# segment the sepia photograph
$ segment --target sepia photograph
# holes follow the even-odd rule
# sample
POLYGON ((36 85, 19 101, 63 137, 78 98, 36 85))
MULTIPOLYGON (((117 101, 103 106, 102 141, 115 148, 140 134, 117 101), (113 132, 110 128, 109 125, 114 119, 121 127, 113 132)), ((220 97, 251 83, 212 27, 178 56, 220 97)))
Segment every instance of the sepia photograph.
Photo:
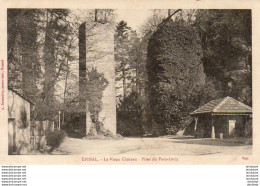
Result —
POLYGON ((209 156, 252 155, 253 144, 252 77, 252 9, 97 9, 7 8, 7 46, 8 110, 8 155, 36 155, 57 156, 82 155, 82 161, 98 161, 95 156, 108 155, 110 161, 118 161, 115 157, 120 156, 122 161, 137 161, 135 157, 144 156, 141 161, 152 161, 148 157, 155 156, 163 161, 169 161, 177 161, 179 156, 209 156))

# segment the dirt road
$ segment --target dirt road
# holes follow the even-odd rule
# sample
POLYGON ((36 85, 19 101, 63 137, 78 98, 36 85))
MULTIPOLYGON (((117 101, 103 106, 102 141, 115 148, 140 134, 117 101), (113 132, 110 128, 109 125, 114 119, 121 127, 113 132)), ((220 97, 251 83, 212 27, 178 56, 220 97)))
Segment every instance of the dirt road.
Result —
POLYGON ((196 139, 188 137, 183 137, 165 136, 167 137, 149 138, 126 138, 119 140, 93 140, 79 139, 66 137, 60 149, 68 154, 101 155, 99 154, 114 155, 231 155, 235 153, 237 155, 250 155, 252 152, 252 145, 246 145, 241 143, 235 142, 227 142, 222 140, 216 139, 196 139))

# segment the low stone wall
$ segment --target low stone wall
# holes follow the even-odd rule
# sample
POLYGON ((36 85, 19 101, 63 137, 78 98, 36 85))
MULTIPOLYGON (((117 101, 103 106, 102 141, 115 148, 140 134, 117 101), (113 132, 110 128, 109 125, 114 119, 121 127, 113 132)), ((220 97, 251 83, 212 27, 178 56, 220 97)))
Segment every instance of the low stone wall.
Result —
POLYGON ((31 132, 30 130, 31 137, 30 135, 31 143, 31 149, 33 150, 38 149, 42 149, 46 148, 46 136, 50 133, 54 131, 54 122, 50 121, 33 121, 31 125, 31 132))

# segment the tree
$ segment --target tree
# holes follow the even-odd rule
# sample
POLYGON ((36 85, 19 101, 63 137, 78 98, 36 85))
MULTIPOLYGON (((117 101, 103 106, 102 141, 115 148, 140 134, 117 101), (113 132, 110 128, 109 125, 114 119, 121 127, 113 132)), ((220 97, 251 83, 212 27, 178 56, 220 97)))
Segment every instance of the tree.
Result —
POLYGON ((251 10, 198 10, 195 23, 197 28, 198 28, 202 43, 203 55, 202 59, 206 75, 214 78, 221 83, 221 88, 223 93, 222 96, 231 96, 241 101, 250 105, 252 104, 252 50, 251 52, 252 44, 252 39, 251 10))
POLYGON ((117 133, 118 133, 124 136, 138 136, 143 135, 142 132, 143 132, 142 119, 141 105, 138 96, 137 92, 131 92, 125 99, 121 100, 120 101, 119 105, 117 108, 117 133))
POLYGON ((9 9, 7 13, 8 13, 8 86, 18 91, 23 94, 32 101, 35 101, 35 96, 39 90, 37 86, 37 80, 39 79, 41 72, 40 68, 41 68, 38 51, 39 49, 38 35, 39 27, 38 22, 41 15, 41 11, 34 9, 9 9))
POLYGON ((167 9, 153 9, 155 10, 151 10, 152 14, 149 18, 148 16, 148 18, 142 26, 141 24, 141 32, 144 37, 146 34, 150 34, 154 32, 157 28, 160 23, 162 23, 163 20, 167 17, 168 11, 167 9))
POLYGON ((136 84, 136 72, 137 68, 136 63, 136 48, 139 41, 139 39, 136 32, 129 27, 125 21, 121 21, 117 24, 116 28, 115 39, 115 50, 116 72, 117 93, 118 99, 122 98, 124 99, 131 91, 136 84))
POLYGON ((69 19, 70 11, 63 9, 8 9, 8 73, 9 79, 8 86, 18 91, 33 102, 35 103, 35 110, 32 114, 32 119, 36 119, 45 120, 45 119, 54 120, 57 113, 58 97, 55 89, 55 85, 59 84, 61 79, 69 70, 69 63, 75 59, 72 50, 74 46, 70 43, 73 39, 73 31, 69 19))
POLYGON ((67 19, 69 14, 69 11, 65 9, 45 9, 45 19, 46 23, 44 35, 43 52, 43 60, 44 68, 43 79, 44 77, 43 84, 43 90, 41 95, 42 101, 44 106, 42 112, 41 119, 52 119, 56 114, 56 110, 55 106, 57 102, 55 95, 55 85, 59 80, 63 72, 66 72, 68 65, 68 59, 71 60, 71 52, 70 54, 71 45, 69 39, 69 35, 71 32, 71 27, 70 23, 67 19), (47 108, 46 105, 50 105, 47 108))

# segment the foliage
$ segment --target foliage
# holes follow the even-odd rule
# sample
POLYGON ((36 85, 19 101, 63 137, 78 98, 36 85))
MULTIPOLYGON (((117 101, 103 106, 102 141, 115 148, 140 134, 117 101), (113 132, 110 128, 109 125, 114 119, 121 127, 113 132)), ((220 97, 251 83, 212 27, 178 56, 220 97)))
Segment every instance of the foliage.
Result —
POLYGON ((191 122, 189 113, 203 104, 215 98, 229 95, 247 104, 251 105, 252 101, 252 68, 251 45, 251 10, 197 10, 191 11, 181 12, 174 21, 169 21, 163 28, 158 30, 154 33, 149 41, 147 70, 148 76, 148 94, 149 98, 151 123, 155 131, 163 134, 168 133, 173 134, 191 122))
POLYGON ((20 114, 21 125, 19 127, 23 129, 27 128, 27 127, 29 123, 28 124, 27 114, 26 110, 23 108, 22 107, 20 114))
POLYGON ((51 147, 50 151, 51 153, 54 149, 59 147, 63 141, 65 137, 65 133, 64 132, 59 130, 56 130, 50 133, 46 136, 47 144, 47 145, 51 147))
POLYGON ((116 85, 117 107, 117 132, 125 136, 139 136, 146 131, 147 116, 146 113, 146 90, 145 90, 147 78, 146 68, 148 40, 151 34, 146 34, 141 40, 137 34, 132 28, 128 27, 126 22, 122 21, 117 24, 115 39, 115 49, 116 71, 116 85))
POLYGON ((116 92, 118 99, 125 98, 132 90, 136 85, 137 63, 136 65, 137 57, 137 50, 139 42, 139 39, 137 35, 136 31, 129 27, 125 21, 121 21, 117 24, 115 32, 115 46, 116 76, 116 92))
POLYGON ((83 91, 83 99, 88 101, 87 102, 88 108, 90 113, 90 117, 92 122, 90 130, 88 134, 90 136, 100 135, 113 137, 113 133, 107 129, 105 129, 103 124, 99 119, 99 114, 102 110, 102 99, 103 93, 106 88, 109 82, 105 79, 104 74, 98 72, 97 69, 93 68, 91 70, 87 72, 87 76, 85 86, 85 94, 83 91))
MULTIPOLYGON (((66 9, 46 9, 45 12, 46 12, 45 19, 46 23, 45 28, 45 33, 44 31, 45 36, 43 44, 43 63, 44 71, 43 80, 42 84, 43 86, 41 94, 41 100, 44 105, 51 105, 55 100, 55 84, 57 83, 63 72, 66 72, 68 68, 68 59, 70 62, 73 58, 70 50, 71 50, 70 34, 74 31, 72 30, 71 23, 67 20, 70 12, 66 9)), ((46 119, 52 119, 55 112, 54 107, 50 107, 43 111, 43 116, 48 118, 46 119)))
MULTIPOLYGON (((252 33, 251 10, 187 10, 179 12, 174 21, 170 20, 161 30, 156 27, 165 17, 169 10, 156 10, 143 27, 143 37, 141 41, 135 30, 129 27, 125 21, 121 21, 116 25, 115 37, 116 84, 118 101, 118 118, 121 122, 125 117, 129 123, 124 123, 129 133, 133 132, 131 126, 139 127, 139 123, 143 124, 138 117, 146 117, 144 105, 150 107, 148 124, 156 131, 162 134, 168 133, 172 134, 184 127, 190 122, 189 112, 217 97, 231 96, 247 104, 252 106, 252 33)), ((8 85, 34 102, 35 108, 32 119, 47 120, 55 120, 58 110, 62 109, 69 114, 76 110, 83 113, 84 109, 77 103, 88 100, 93 126, 93 132, 110 133, 103 128, 102 121, 97 120, 102 107, 102 95, 107 85, 106 78, 95 69, 89 70, 85 85, 86 91, 79 96, 77 75, 72 77, 71 63, 77 59, 76 53, 78 41, 78 28, 80 20, 74 19, 71 11, 64 9, 8 9, 7 13, 8 25, 8 85), (62 89, 61 94, 58 89, 62 89)), ((87 20, 92 20, 86 23, 88 28, 87 37, 94 35, 91 31, 95 25, 109 22, 113 10, 91 10, 87 20)))
POLYGON ((74 54, 72 54, 74 35, 72 22, 68 21, 70 15, 70 11, 63 9, 8 9, 8 75, 8 86, 11 87, 35 103, 35 111, 31 119, 47 120, 51 120, 55 119, 57 107, 57 95, 55 95, 56 90, 55 86, 60 80, 69 70, 69 62, 75 60, 74 54))
POLYGON ((149 98, 151 123, 152 123, 154 130, 162 134, 175 134, 178 130, 183 128, 191 122, 190 112, 196 108, 202 101, 200 95, 200 93, 205 85, 206 79, 200 59, 202 56, 201 42, 198 34, 195 28, 181 20, 176 22, 170 21, 161 29, 154 33, 149 42, 148 51, 148 61, 147 65, 149 98))
POLYGON ((93 68, 87 73, 87 77, 85 93, 86 93, 86 99, 88 100, 89 108, 90 115, 96 118, 101 111, 102 109, 102 99, 103 93, 106 88, 108 84, 108 81, 105 79, 104 74, 98 72, 97 69, 93 68))
POLYGON ((141 31, 142 35, 150 34, 154 32, 157 28, 160 23, 162 23, 162 21, 166 19, 169 14, 169 11, 173 12, 175 10, 165 9, 155 9, 151 10, 151 16, 148 17, 146 21, 145 21, 143 25, 141 25, 141 31))
POLYGON ((20 92, 27 96, 30 100, 35 101, 35 95, 38 91, 36 83, 39 78, 41 74, 41 66, 40 61, 38 55, 39 46, 39 42, 37 42, 38 36, 39 25, 37 23, 40 19, 41 11, 37 9, 8 9, 7 14, 8 23, 7 27, 8 31, 8 85, 16 90, 18 89, 22 90, 18 92, 20 92))
POLYGON ((138 99, 138 95, 136 92, 132 92, 132 93, 125 98, 126 99, 121 100, 117 107, 117 133, 118 133, 124 136, 138 136, 142 135, 143 131, 142 124, 142 120, 141 105, 138 99))
POLYGON ((202 59, 206 75, 214 78, 221 83, 221 88, 223 92, 223 96, 231 96, 247 104, 252 105, 252 39, 251 10, 200 10, 197 12, 195 24, 199 31, 202 43, 203 55, 202 59))

